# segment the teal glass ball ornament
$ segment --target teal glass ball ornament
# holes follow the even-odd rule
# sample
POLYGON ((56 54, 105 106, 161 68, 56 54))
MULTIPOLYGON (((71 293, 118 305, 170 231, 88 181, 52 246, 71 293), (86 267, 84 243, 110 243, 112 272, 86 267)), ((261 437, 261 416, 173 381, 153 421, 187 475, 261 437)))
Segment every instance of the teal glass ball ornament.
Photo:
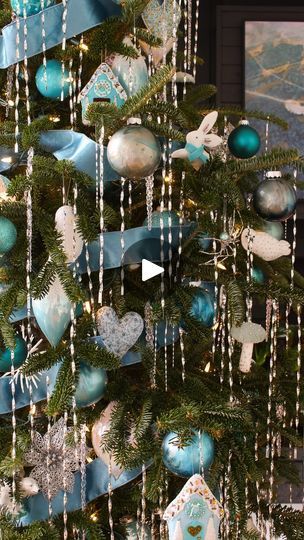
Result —
POLYGON ((193 297, 191 309, 190 314, 197 320, 202 324, 207 327, 211 327, 213 324, 215 312, 214 303, 214 294, 212 294, 210 290, 206 290, 199 288, 197 292, 193 297))
POLYGON ((63 95, 65 99, 69 93, 69 72, 65 69, 63 74, 62 71, 62 63, 55 59, 47 60, 46 69, 43 64, 37 69, 35 80, 38 91, 45 97, 50 99, 54 99, 56 100, 61 99, 61 94, 63 89, 63 95))
POLYGON ((296 191, 292 185, 280 178, 271 178, 262 181, 257 187, 253 194, 253 205, 254 209, 259 216, 268 221, 284 221, 293 215, 296 209, 297 197, 296 191))
POLYGON ((266 278, 265 277, 264 272, 258 267, 254 266, 252 270, 252 277, 253 281, 259 284, 263 284, 264 283, 266 278))
POLYGON ((179 476, 190 478, 192 475, 201 473, 202 465, 205 471, 210 467, 214 459, 215 447, 213 438, 205 432, 200 433, 196 432, 187 446, 180 447, 178 436, 176 432, 169 432, 164 438, 162 445, 162 452, 163 462, 167 469, 179 476))
POLYGON ((249 126, 247 121, 242 121, 245 123, 242 123, 230 133, 228 140, 228 146, 230 151, 236 158, 243 159, 248 159, 256 155, 260 148, 261 143, 259 135, 256 130, 249 126))
MULTIPOLYGON (((23 17, 25 10, 26 16, 30 16, 39 13, 42 9, 41 4, 41 0, 10 0, 11 6, 13 11, 19 16, 23 17)), ((44 9, 56 4, 56 0, 44 0, 44 9)))
POLYGON ((107 384, 107 372, 102 368, 95 368, 84 362, 80 362, 80 373, 75 395, 76 405, 79 408, 90 406, 96 403, 104 396, 107 384))
MULTIPOLYGON (((161 212, 157 210, 153 212, 152 213, 152 227, 160 227, 161 218, 163 222, 163 226, 166 228, 169 227, 169 219, 171 216, 171 225, 172 227, 179 226, 179 217, 176 212, 172 211, 164 210, 161 214, 161 212)), ((147 225, 148 221, 146 217, 143 224, 147 225)))
POLYGON ((8 219, 3 216, 0 216, 0 254, 6 253, 10 251, 16 243, 17 237, 17 230, 14 224, 8 219))
MULTIPOLYGON (((14 368, 19 368, 27 358, 28 351, 27 350, 27 345, 25 341, 20 335, 15 336, 14 358, 13 360, 14 368)), ((0 372, 6 372, 11 370, 11 351, 8 347, 3 350, 0 349, 0 372)))
POLYGON ((275 222, 271 222, 263 220, 262 224, 260 228, 263 232, 266 232, 274 238, 278 240, 282 240, 284 236, 284 229, 282 223, 277 221, 275 222))
POLYGON ((159 165, 161 158, 161 148, 158 140, 151 131, 139 124, 130 124, 116 132, 110 139, 107 149, 107 155, 110 166, 121 176, 125 178, 136 179, 142 179, 152 175, 159 165))

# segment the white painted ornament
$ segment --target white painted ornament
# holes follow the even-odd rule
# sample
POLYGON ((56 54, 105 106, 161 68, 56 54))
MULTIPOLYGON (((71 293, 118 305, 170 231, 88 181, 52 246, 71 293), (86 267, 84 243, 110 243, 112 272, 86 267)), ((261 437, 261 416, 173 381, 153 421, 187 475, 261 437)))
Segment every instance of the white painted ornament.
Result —
POLYGON ((278 240, 266 232, 256 231, 253 229, 245 228, 241 236, 241 242, 244 249, 253 253, 262 259, 266 261, 272 261, 277 259, 283 256, 288 256, 291 252, 291 248, 289 243, 285 240, 278 240))
POLYGON ((199 170, 203 164, 209 160, 210 154, 205 149, 206 147, 211 149, 219 146, 222 142, 222 138, 217 135, 210 132, 217 120, 218 114, 215 110, 206 116, 197 130, 188 133, 186 137, 186 143, 185 148, 176 150, 172 154, 172 158, 188 159, 195 170, 199 170))
POLYGON ((118 403, 112 401, 106 408, 102 413, 100 417, 94 424, 92 428, 92 444, 95 452, 98 457, 107 465, 108 469, 111 468, 111 473, 117 481, 120 476, 124 470, 115 461, 109 452, 105 451, 102 447, 103 441, 104 436, 108 433, 111 428, 111 419, 112 413, 118 403))
POLYGON ((242 344, 242 350, 240 360, 239 368, 241 372, 246 373, 250 371, 252 363, 254 363, 252 356, 254 344, 262 342, 266 339, 266 332, 264 328, 259 324, 253 323, 250 321, 248 322, 243 322, 241 326, 232 326, 231 331, 231 337, 242 344))
POLYGON ((27 497, 35 495, 39 492, 39 486, 35 479, 34 479, 30 477, 24 477, 19 483, 19 487, 21 494, 25 497, 27 497))
POLYGON ((133 346, 139 338, 144 328, 144 323, 142 318, 137 312, 129 312, 120 320, 112 307, 104 306, 98 310, 96 317, 97 328, 106 348, 121 359, 133 346))
POLYGON ((83 247, 83 239, 77 230, 77 225, 72 206, 68 205, 62 205, 57 211, 55 217, 55 224, 57 232, 61 234, 62 238, 62 247, 67 257, 68 263, 70 263, 77 259, 80 255, 82 251, 83 247))

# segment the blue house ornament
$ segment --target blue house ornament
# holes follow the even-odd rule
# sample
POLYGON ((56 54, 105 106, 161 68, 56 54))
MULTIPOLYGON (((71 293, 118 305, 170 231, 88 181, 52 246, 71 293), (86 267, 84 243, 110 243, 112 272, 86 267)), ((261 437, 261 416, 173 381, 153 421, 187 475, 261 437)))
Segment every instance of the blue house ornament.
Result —
POLYGON ((89 125, 89 123, 85 117, 89 104, 98 101, 108 101, 114 104, 119 108, 124 104, 127 99, 126 92, 107 63, 102 63, 97 69, 87 84, 83 89, 79 95, 79 102, 81 102, 82 108, 82 120, 84 125, 89 125))
POLYGON ((209 488, 203 477, 198 474, 194 474, 187 482, 179 494, 170 504, 165 511, 163 518, 167 521, 169 530, 169 540, 218 540, 220 522, 223 516, 223 509, 221 505, 209 488))

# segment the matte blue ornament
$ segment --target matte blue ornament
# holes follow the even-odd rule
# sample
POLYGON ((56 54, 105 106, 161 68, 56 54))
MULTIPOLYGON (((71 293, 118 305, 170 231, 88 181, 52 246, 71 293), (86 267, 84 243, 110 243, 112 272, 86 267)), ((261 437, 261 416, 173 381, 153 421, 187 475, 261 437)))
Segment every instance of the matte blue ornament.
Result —
MULTIPOLYGON (((17 335, 15 338, 14 357, 13 361, 14 365, 14 368, 19 368, 27 358, 28 351, 27 350, 27 345, 25 341, 21 336, 17 335)), ((0 349, 0 372, 5 372, 10 371, 11 367, 11 351, 8 347, 3 350, 0 349)))
POLYGON ((106 371, 102 368, 95 368, 84 362, 80 362, 80 373, 75 395, 76 403, 77 407, 81 408, 86 407, 98 402, 104 395, 106 389, 107 383, 107 375, 106 371))
POLYGON ((65 99, 69 93, 69 72, 65 69, 64 73, 62 73, 62 63, 55 59, 51 60, 47 60, 46 69, 43 64, 37 69, 35 80, 37 88, 42 95, 47 98, 54 99, 60 99, 62 91, 65 99))
POLYGON ((240 125, 231 132, 228 139, 228 146, 231 153, 236 157, 240 159, 247 159, 252 157, 256 155, 260 148, 261 141, 259 135, 256 130, 249 126, 247 121, 241 121, 240 125))
POLYGON ((8 219, 3 216, 0 216, 0 254, 7 253, 12 249, 16 242, 17 236, 17 230, 14 224, 8 219))
POLYGON ((204 326, 211 327, 213 324, 215 312, 214 307, 214 295, 209 290, 205 290, 200 288, 197 292, 193 298, 192 303, 190 314, 197 320, 201 322, 204 326))
MULTIPOLYGON (((161 226, 160 222, 162 217, 164 227, 169 227, 169 219, 171 216, 171 226, 178 226, 179 224, 179 217, 176 212, 172 211, 165 210, 161 213, 159 210, 152 212, 152 227, 159 227, 161 226)), ((148 222, 147 217, 144 221, 143 225, 147 225, 148 222)))
POLYGON ((260 183, 254 192, 253 197, 253 206, 257 214, 264 219, 273 222, 280 221, 284 221, 294 214, 296 209, 297 199, 296 191, 292 185, 280 178, 269 178, 260 183))
POLYGON ((214 455, 215 451, 214 446, 214 440, 207 433, 203 432, 200 435, 196 432, 187 446, 179 447, 179 441, 177 433, 173 432, 169 432, 165 437, 162 444, 163 461, 168 470, 177 475, 184 477, 188 477, 201 472, 202 465, 205 471, 210 467, 214 459, 214 455))
POLYGON ((262 284, 264 283, 266 278, 265 277, 264 272, 258 267, 254 266, 252 270, 252 277, 253 281, 257 283, 262 284))
MULTIPOLYGON (((24 8, 26 13, 26 16, 30 16, 38 13, 42 11, 41 4, 41 0, 10 0, 12 9, 16 14, 22 17, 24 16, 24 8)), ((44 0, 44 9, 51 6, 56 4, 56 0, 44 0)))

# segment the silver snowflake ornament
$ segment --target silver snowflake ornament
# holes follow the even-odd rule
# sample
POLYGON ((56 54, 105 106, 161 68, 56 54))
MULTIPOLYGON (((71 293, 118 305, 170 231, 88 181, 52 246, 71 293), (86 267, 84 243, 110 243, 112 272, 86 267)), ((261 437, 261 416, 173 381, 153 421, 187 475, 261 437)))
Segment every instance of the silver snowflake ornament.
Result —
POLYGON ((79 469, 79 459, 81 455, 80 450, 81 444, 71 447, 66 444, 66 437, 73 429, 66 427, 64 418, 60 418, 43 437, 38 432, 34 432, 31 448, 25 455, 25 461, 27 466, 34 466, 29 476, 37 482, 41 490, 46 497, 53 498, 61 489, 72 493, 74 485, 74 476, 73 472, 79 469))

